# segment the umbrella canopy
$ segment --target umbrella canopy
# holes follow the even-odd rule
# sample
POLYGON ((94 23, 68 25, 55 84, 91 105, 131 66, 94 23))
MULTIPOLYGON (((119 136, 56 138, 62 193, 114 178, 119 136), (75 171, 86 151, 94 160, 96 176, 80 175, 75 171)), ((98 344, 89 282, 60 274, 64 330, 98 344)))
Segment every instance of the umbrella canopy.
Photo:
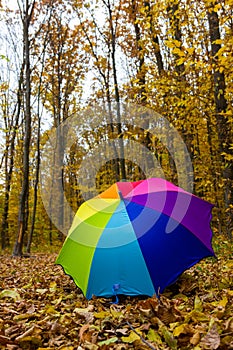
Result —
POLYGON ((189 268, 206 256, 215 256, 211 245, 212 233, 210 226, 213 205, 161 178, 150 178, 150 179, 133 182, 117 182, 104 192, 82 204, 76 214, 69 232, 56 262, 62 266, 67 274, 71 276, 76 284, 89 300, 93 295, 97 296, 110 297, 117 293, 127 295, 158 295, 163 292, 166 287, 174 282, 183 271, 189 268))

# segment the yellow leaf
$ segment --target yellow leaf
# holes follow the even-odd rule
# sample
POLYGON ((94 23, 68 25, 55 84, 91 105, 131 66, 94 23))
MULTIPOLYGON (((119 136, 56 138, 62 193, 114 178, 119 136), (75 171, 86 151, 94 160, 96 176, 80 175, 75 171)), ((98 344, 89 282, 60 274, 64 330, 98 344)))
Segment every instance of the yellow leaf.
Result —
POLYGON ((106 318, 107 317, 111 316, 111 313, 107 311, 99 311, 101 312, 97 312, 93 314, 95 318, 102 319, 106 318))
POLYGON ((181 334, 185 334, 190 333, 190 327, 187 323, 183 323, 185 324, 182 324, 178 326, 174 329, 173 334, 176 338, 178 336, 181 334))
POLYGON ((46 309, 46 313, 49 314, 53 314, 60 315, 60 313, 51 305, 49 305, 46 309))
POLYGON ((113 317, 114 318, 121 318, 119 317, 123 316, 122 312, 111 309, 111 314, 113 317))
POLYGON ((233 290, 227 290, 227 293, 231 296, 233 296, 233 290))
POLYGON ((173 48, 175 46, 173 42, 166 40, 165 43, 168 48, 173 48))
POLYGON ((56 291, 57 283, 54 281, 50 283, 50 289, 49 287, 50 292, 52 292, 56 291))
POLYGON ((33 346, 30 348, 36 348, 32 345, 37 345, 41 343, 41 336, 30 336, 26 337, 22 339, 19 340, 19 344, 23 347, 23 343, 28 343, 28 342, 33 346))
POLYGON ((202 311, 203 310, 202 303, 202 302, 198 296, 196 294, 194 302, 194 309, 198 311, 202 311))
POLYGON ((215 5, 213 10, 215 11, 213 12, 219 12, 217 11, 221 9, 221 4, 217 4, 215 5))
POLYGON ((173 50, 173 54, 176 54, 182 57, 186 56, 185 55, 185 53, 181 50, 178 48, 174 48, 173 50))
POLYGON ((185 317, 185 321, 187 322, 191 319, 195 322, 199 322, 201 321, 206 322, 204 321, 209 321, 208 315, 207 317, 204 313, 197 310, 193 310, 185 317))
POLYGON ((121 338, 123 342, 128 343, 132 343, 137 340, 140 340, 140 336, 133 331, 131 331, 129 335, 130 336, 124 337, 124 336, 121 338))
POLYGON ((37 315, 34 313, 22 313, 24 314, 15 315, 13 318, 14 321, 20 321, 35 317, 37 315))
POLYGON ((176 63, 178 66, 183 64, 186 60, 184 57, 181 58, 176 61, 176 63))
POLYGON ((223 297, 223 299, 221 299, 218 305, 224 307, 226 306, 228 302, 228 298, 227 297, 223 297))
POLYGON ((218 306, 225 307, 228 302, 228 298, 225 296, 224 298, 219 301, 215 301, 211 303, 213 306, 218 306))
POLYGON ((181 45, 181 41, 177 40, 173 40, 173 42, 176 47, 180 47, 181 45))
POLYGON ((194 47, 190 48, 187 48, 187 52, 191 55, 192 55, 195 49, 194 48, 194 47))
POLYGON ((222 39, 218 39, 213 42, 215 44, 221 45, 223 43, 222 39))

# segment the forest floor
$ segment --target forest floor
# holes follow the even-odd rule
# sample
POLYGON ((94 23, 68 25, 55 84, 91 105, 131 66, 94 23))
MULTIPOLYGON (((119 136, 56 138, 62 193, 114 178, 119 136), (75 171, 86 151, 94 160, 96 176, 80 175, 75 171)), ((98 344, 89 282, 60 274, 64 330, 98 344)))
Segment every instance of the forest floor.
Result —
POLYGON ((205 259, 184 273, 176 283, 165 291, 159 300, 155 297, 147 298, 124 297, 115 305, 109 299, 97 298, 88 301, 70 278, 65 275, 61 267, 54 264, 57 254, 34 254, 29 258, 13 258, 8 255, 0 255, 0 349, 22 350, 47 349, 78 350, 87 349, 91 350, 102 349, 187 349, 233 349, 233 298, 232 279, 233 261, 232 257, 233 249, 232 242, 218 240, 213 244, 218 259, 209 258, 205 259))

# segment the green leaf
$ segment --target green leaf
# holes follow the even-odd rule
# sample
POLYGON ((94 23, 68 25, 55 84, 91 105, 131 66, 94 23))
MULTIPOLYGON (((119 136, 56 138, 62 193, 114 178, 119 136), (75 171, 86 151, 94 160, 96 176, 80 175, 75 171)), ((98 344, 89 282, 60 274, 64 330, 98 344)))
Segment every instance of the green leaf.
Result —
POLYGON ((114 337, 110 338, 106 340, 99 342, 98 343, 99 346, 106 345, 108 345, 114 343, 118 341, 118 338, 117 337, 114 337))
POLYGON ((147 339, 152 342, 155 342, 157 344, 162 344, 162 341, 160 336, 154 329, 150 328, 147 335, 147 339))
POLYGON ((21 298, 19 294, 19 293, 14 290, 3 290, 0 294, 0 299, 5 298, 5 297, 8 298, 13 298, 15 302, 16 301, 21 300, 21 298))
POLYGON ((177 341, 174 337, 172 333, 169 331, 165 325, 161 326, 160 325, 159 329, 163 336, 167 344, 170 348, 170 349, 175 350, 177 349, 177 341))

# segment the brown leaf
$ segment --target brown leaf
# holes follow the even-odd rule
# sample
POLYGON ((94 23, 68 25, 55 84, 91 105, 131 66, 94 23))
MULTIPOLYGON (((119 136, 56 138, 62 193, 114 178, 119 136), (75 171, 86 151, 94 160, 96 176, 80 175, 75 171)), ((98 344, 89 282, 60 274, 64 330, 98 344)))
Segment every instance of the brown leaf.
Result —
POLYGON ((231 316, 226 322, 225 328, 227 332, 232 332, 233 334, 233 316, 231 316))
POLYGON ((10 327, 5 330, 5 334, 6 336, 10 336, 12 337, 15 333, 19 333, 18 332, 22 327, 23 326, 16 324, 18 325, 14 325, 10 327))
POLYGON ((32 314, 35 313, 36 310, 34 304, 30 306, 27 311, 28 314, 32 314))
POLYGON ((88 324, 86 324, 82 326, 79 331, 79 338, 82 343, 84 340, 84 336, 83 336, 85 332, 89 329, 90 325, 88 324))
POLYGON ((198 331, 194 333, 190 340, 190 343, 195 346, 200 342, 200 340, 201 336, 199 332, 198 331))
POLYGON ((205 336, 201 339, 200 346, 202 346, 203 349, 207 349, 212 350, 218 349, 218 348, 220 344, 220 336, 218 332, 216 324, 215 323, 205 336))
POLYGON ((120 335, 121 336, 126 336, 127 335, 129 330, 127 329, 129 328, 123 328, 119 329, 116 329, 116 333, 120 335))
POLYGON ((0 344, 5 344, 3 345, 10 344, 14 344, 14 343, 10 338, 6 336, 0 335, 0 344))
POLYGON ((170 307, 163 306, 159 306, 157 316, 163 323, 168 324, 175 322, 177 319, 175 312, 173 308, 169 306, 170 307))

